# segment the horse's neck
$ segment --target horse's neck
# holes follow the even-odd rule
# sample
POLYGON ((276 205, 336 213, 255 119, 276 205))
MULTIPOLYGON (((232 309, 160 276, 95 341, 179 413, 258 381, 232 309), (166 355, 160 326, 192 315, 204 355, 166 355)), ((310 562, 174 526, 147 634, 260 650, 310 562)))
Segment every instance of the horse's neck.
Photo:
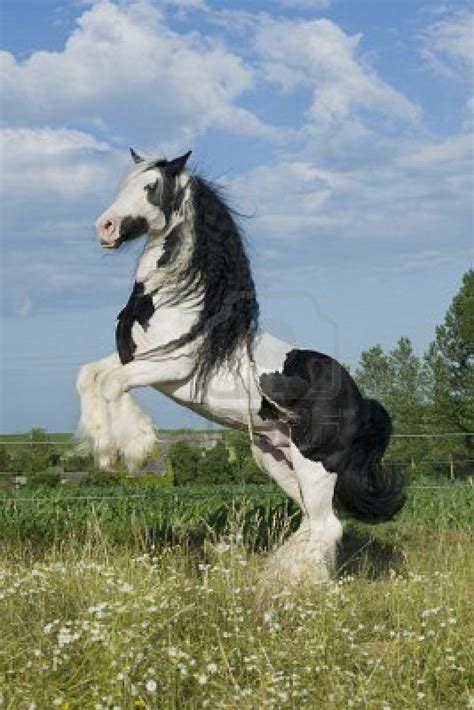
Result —
MULTIPOLYGON (((163 253, 164 247, 164 240, 153 239, 155 240, 148 241, 138 262, 137 270, 135 276, 135 280, 140 283, 144 283, 147 287, 155 272, 159 271, 157 264, 163 253)), ((147 292, 149 293, 151 289, 146 288, 147 292)), ((159 276, 158 272, 155 276, 159 276)))
POLYGON ((142 254, 139 260, 135 278, 136 282, 143 283, 145 294, 162 294, 165 300, 172 296, 174 287, 180 287, 180 276, 191 257, 194 246, 194 230, 191 216, 188 209, 186 212, 175 216, 167 230, 161 234, 156 235, 150 234, 142 254), (177 255, 170 264, 160 265, 160 259, 164 256, 167 241, 175 230, 179 230, 179 247, 177 255))

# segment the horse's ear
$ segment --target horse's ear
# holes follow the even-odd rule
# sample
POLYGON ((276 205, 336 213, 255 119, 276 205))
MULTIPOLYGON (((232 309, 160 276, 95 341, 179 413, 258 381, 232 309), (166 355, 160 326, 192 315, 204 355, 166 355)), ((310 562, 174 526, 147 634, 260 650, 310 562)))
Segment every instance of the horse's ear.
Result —
POLYGON ((144 158, 139 155, 133 148, 130 148, 130 153, 134 162, 136 163, 140 163, 144 161, 144 158))
POLYGON ((189 151, 183 155, 168 162, 165 168, 166 175, 170 177, 174 177, 181 173, 185 166, 188 159, 192 152, 193 151, 189 151))

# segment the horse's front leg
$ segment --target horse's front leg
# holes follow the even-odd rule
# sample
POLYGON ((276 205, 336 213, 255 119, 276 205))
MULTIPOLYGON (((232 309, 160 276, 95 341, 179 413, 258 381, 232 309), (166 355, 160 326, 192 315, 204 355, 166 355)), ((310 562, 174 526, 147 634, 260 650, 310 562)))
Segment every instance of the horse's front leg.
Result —
POLYGON ((81 414, 78 429, 76 434, 79 441, 79 450, 88 454, 92 454, 100 467, 105 469, 113 467, 117 460, 117 448, 112 430, 110 417, 107 403, 103 396, 101 388, 104 377, 107 373, 121 366, 118 354, 115 353, 99 361, 87 364, 81 367, 77 380, 77 388, 80 396, 81 414))
POLYGON ((107 372, 102 379, 101 392, 109 413, 112 435, 119 454, 129 470, 136 470, 151 456, 157 440, 156 431, 151 417, 142 410, 142 409, 128 391, 136 387, 155 386, 172 382, 179 382, 190 376, 192 369, 190 358, 184 356, 156 362, 141 360, 136 360, 107 372))

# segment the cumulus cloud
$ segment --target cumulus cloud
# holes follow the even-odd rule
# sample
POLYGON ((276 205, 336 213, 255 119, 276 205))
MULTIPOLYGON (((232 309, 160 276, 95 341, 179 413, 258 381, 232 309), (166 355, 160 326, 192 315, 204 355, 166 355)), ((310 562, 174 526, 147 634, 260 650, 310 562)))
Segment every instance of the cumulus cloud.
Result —
MULTIPOLYGON (((61 303, 78 305, 97 298, 99 293, 102 302, 109 300, 117 284, 112 277, 105 282, 100 277, 102 255, 97 248, 93 227, 96 217, 102 210, 107 196, 113 194, 124 171, 126 156, 111 148, 109 144, 78 129, 24 128, 0 129, 2 164, 1 196, 3 244, 2 263, 3 308, 24 317, 60 297, 61 303)), ((112 266, 112 271, 121 268, 116 261, 112 266)))
POLYGON ((296 9, 319 10, 328 8, 332 4, 332 0, 278 0, 279 4, 285 7, 296 9))
POLYGON ((135 133, 152 145, 189 140, 190 136, 213 127, 267 138, 273 132, 248 110, 237 104, 242 95, 254 89, 254 74, 250 66, 216 39, 196 33, 176 33, 169 28, 162 13, 156 6, 145 0, 117 4, 103 0, 82 13, 62 52, 36 51, 24 61, 17 60, 9 51, 0 53, 4 103, 3 120, 8 125, 28 124, 59 126, 82 123, 98 131, 103 128, 118 138, 135 133))
POLYGON ((459 11, 453 14, 447 14, 440 19, 428 26, 422 34, 422 55, 435 72, 454 80, 466 79, 472 83, 474 56, 474 13, 466 11, 459 11))
POLYGON ((391 161, 382 160, 348 170, 323 169, 310 162, 279 162, 270 166, 261 166, 234 180, 232 188, 239 197, 239 203, 256 210, 256 217, 249 227, 270 248, 278 246, 276 253, 285 245, 286 265, 308 264, 336 268, 388 269, 404 270, 412 265, 429 267, 447 261, 467 259, 471 245, 471 229, 470 198, 474 185, 472 171, 473 147, 471 138, 467 133, 447 139, 419 144, 393 145, 393 155, 391 161))
POLYGON ((69 222, 82 221, 97 206, 98 195, 110 193, 118 185, 117 173, 123 172, 123 156, 112 149, 107 142, 99 140, 83 131, 69 129, 33 128, 6 128, 0 130, 0 142, 2 157, 2 179, 0 185, 3 205, 2 224, 5 229, 31 235, 34 240, 38 231, 48 231, 48 225, 62 224, 69 222), (25 210, 25 195, 27 195, 28 210, 25 210))
POLYGON ((261 58, 262 68, 267 78, 284 90, 289 91, 302 86, 311 92, 312 99, 306 114, 309 123, 316 126, 330 126, 348 119, 359 111, 370 111, 380 114, 391 115, 404 120, 413 121, 420 117, 420 110, 402 94, 385 82, 363 60, 360 55, 361 34, 348 35, 338 25, 327 19, 307 20, 292 20, 266 17, 259 25, 256 36, 256 48, 261 58))
MULTIPOLYGON (((215 128, 250 136, 249 164, 261 164, 230 182, 231 191, 243 212, 258 214, 248 226, 260 253, 280 261, 285 242, 285 262, 373 268, 375 261, 400 268, 465 254, 470 228, 467 206, 472 188, 471 145, 467 133, 436 140, 415 127, 417 141, 402 138, 402 128, 416 126, 421 110, 381 77, 364 57, 362 34, 350 35, 329 19, 293 20, 261 14, 210 11, 200 0, 168 0, 160 6, 144 0, 116 3, 100 0, 88 4, 61 52, 37 51, 21 62, 8 52, 2 53, 3 73, 2 190, 2 227, 10 237, 5 255, 7 294, 13 294, 19 314, 24 316, 59 295, 69 303, 111 302, 130 280, 130 259, 109 259, 104 269, 104 255, 96 247, 93 222, 112 197, 127 166, 128 157, 120 146, 138 136, 140 148, 186 148, 189 140, 215 128), (295 111, 284 143, 269 143, 278 133, 248 108, 239 105, 241 98, 254 92, 264 98, 269 88, 291 101, 297 91, 304 95, 305 111, 295 111), (205 22, 229 22, 218 41, 202 28, 191 33, 171 30, 165 10, 173 5, 180 10, 205 9, 205 22), (245 57, 229 38, 236 25, 247 34, 245 57), (387 128, 392 120, 398 124, 396 141, 387 128)), ((433 51, 465 62, 465 46, 447 26, 445 17, 426 31, 433 51)))

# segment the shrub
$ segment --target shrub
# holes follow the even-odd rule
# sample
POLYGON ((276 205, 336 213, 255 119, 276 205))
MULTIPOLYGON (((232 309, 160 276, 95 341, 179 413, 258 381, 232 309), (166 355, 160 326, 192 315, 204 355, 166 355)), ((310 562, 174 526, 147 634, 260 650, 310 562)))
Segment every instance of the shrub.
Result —
POLYGON ((89 456, 80 455, 76 453, 68 453, 63 456, 61 461, 64 472, 73 472, 77 471, 86 472, 91 472, 94 468, 94 464, 93 457, 89 455, 89 456))
POLYGON ((173 471, 170 469, 163 475, 148 474, 139 476, 127 476, 124 480, 124 484, 128 487, 135 489, 153 490, 163 488, 171 488, 174 484, 174 480, 173 471))
POLYGON ((201 450, 191 446, 185 441, 177 441, 170 449, 167 460, 169 472, 173 478, 175 486, 180 486, 197 483, 198 475, 198 466, 202 456, 201 450))
POLYGON ((114 471, 105 471, 94 469, 80 483, 81 486, 90 486, 105 487, 123 483, 124 477, 123 473, 114 471))
POLYGON ((26 487, 31 488, 45 487, 52 488, 57 487, 60 483, 60 475, 61 471, 58 467, 52 466, 42 471, 28 475, 26 479, 26 487))
POLYGON ((198 467, 198 480, 199 484, 225 484, 230 482, 235 479, 239 469, 230 460, 229 451, 223 442, 219 442, 213 449, 206 450, 199 462, 198 467))

